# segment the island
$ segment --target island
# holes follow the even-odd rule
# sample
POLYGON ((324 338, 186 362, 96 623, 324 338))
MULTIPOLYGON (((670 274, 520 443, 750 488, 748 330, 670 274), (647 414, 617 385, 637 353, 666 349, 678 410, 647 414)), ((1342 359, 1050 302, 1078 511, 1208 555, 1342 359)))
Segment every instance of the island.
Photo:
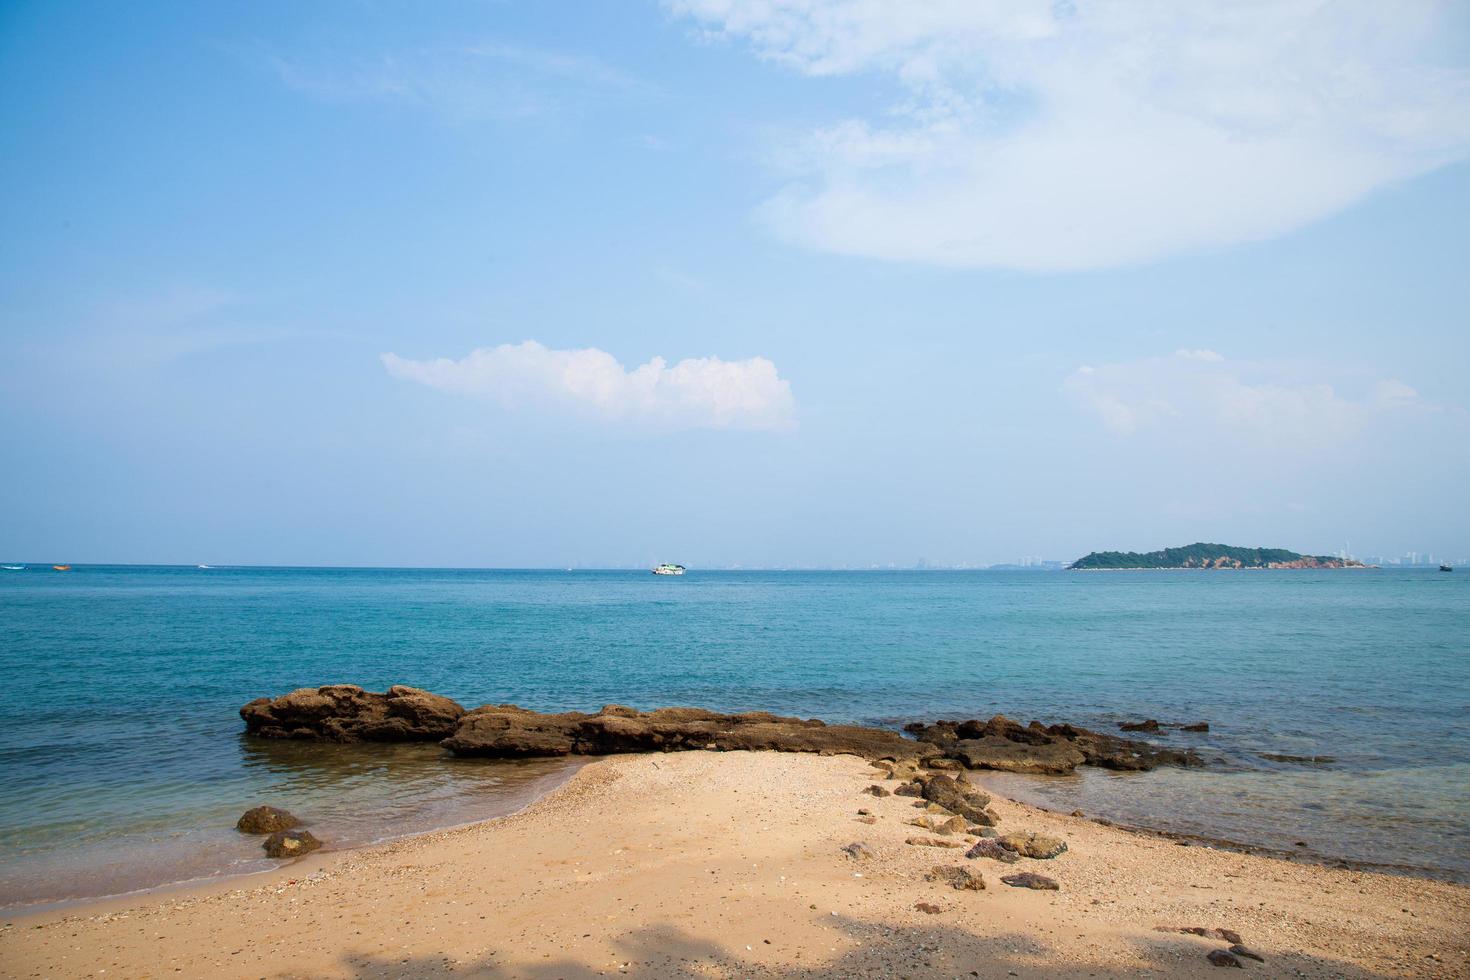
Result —
POLYGON ((1356 560, 1336 557, 1304 555, 1280 548, 1248 548, 1209 543, 1195 543, 1190 545, 1145 553, 1109 551, 1091 553, 1067 566, 1072 570, 1215 569, 1331 569, 1368 567, 1356 560))

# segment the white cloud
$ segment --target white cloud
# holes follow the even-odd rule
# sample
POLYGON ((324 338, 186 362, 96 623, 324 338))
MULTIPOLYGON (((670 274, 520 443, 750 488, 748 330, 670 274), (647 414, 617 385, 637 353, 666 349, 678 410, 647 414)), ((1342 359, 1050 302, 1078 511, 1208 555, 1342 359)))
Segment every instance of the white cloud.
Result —
POLYGON ((1360 397, 1349 397, 1318 377, 1303 377, 1304 371, 1292 365, 1233 361, 1213 351, 1180 350, 1171 356, 1079 368, 1065 380, 1062 389, 1099 417, 1106 427, 1124 436, 1149 431, 1172 431, 1186 439, 1212 439, 1221 435, 1254 446, 1288 448, 1339 443, 1353 438, 1374 420, 1397 414, 1433 411, 1413 388, 1394 378, 1376 382, 1360 397))
POLYGON ((762 57, 812 76, 875 73, 895 80, 899 97, 879 118, 851 118, 822 128, 784 154, 794 179, 761 208, 776 233, 812 248, 847 254, 957 266, 994 266, 1035 270, 1107 267, 1279 235, 1342 209, 1376 189, 1470 156, 1470 73, 1454 43, 1457 12, 1447 0, 1341 0, 1111 0, 1025 3, 1005 0, 667 0, 672 8, 719 36, 745 40, 762 57))
POLYGON ((595 348, 556 351, 534 341, 477 349, 460 359, 410 360, 388 352, 380 358, 391 375, 447 391, 494 399, 510 408, 567 406, 606 420, 644 424, 661 429, 718 428, 773 430, 795 425, 795 403, 788 383, 770 360, 760 357, 731 361, 715 357, 684 359, 670 366, 659 356, 629 371, 610 354, 595 348))

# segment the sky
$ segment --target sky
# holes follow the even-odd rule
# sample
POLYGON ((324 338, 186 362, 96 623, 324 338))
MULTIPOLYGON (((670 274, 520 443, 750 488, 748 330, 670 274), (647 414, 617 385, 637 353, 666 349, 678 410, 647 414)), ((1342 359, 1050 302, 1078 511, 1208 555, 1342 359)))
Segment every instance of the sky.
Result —
POLYGON ((1215 541, 1317 553, 1470 555, 1470 6, 1451 2, 803 0, 98 3, 11 1, 0 6, 0 553, 4 561, 519 567, 606 566, 676 561, 695 567, 983 564, 1215 541))

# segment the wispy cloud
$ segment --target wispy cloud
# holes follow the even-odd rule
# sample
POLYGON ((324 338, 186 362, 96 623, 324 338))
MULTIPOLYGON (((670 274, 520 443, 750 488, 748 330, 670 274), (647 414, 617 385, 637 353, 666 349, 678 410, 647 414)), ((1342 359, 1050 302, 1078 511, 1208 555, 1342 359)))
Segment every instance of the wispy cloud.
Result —
POLYGON ((629 371, 610 354, 595 348, 554 350, 534 341, 478 349, 459 359, 410 360, 388 352, 380 356, 390 375, 450 392, 492 399, 510 408, 565 407, 606 421, 632 423, 665 430, 707 428, 773 430, 793 427, 796 408, 788 381, 781 378, 774 363, 761 357, 730 361, 715 357, 683 359, 671 366, 659 356, 629 371))
POLYGON ((793 180, 761 209, 771 228, 792 241, 831 252, 958 266, 992 266, 1039 270, 1105 267, 1275 236, 1336 212, 1385 185, 1470 156, 1470 75, 1463 50, 1443 41, 1453 33, 1454 4, 1441 0, 1392 4, 1368 0, 1322 3, 1312 0, 1109 0, 1029 4, 978 0, 809 0, 778 4, 757 0, 666 0, 674 11, 696 21, 707 34, 744 41, 761 57, 814 77, 871 73, 894 80, 896 96, 884 112, 833 122, 784 152, 793 180))
POLYGON ((1065 380, 1062 389, 1097 416, 1109 430, 1124 436, 1165 430, 1190 438, 1231 437, 1257 446, 1291 448, 1344 442, 1357 434, 1374 420, 1436 411, 1411 387, 1394 378, 1377 380, 1356 396, 1347 395, 1312 373, 1294 365, 1235 361, 1210 350, 1178 350, 1174 355, 1079 368, 1065 380))
POLYGON ((488 40, 465 45, 417 49, 362 57, 304 58, 271 54, 265 59, 280 80, 289 87, 319 100, 343 102, 376 101, 433 113, 453 124, 515 119, 552 112, 572 102, 607 95, 657 95, 658 87, 593 57, 488 40))

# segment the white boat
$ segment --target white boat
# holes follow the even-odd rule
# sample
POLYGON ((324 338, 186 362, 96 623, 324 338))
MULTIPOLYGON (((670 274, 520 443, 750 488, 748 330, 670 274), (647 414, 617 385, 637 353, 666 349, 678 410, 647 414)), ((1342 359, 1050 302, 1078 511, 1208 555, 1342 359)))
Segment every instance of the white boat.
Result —
POLYGON ((199 569, 208 569, 212 567, 210 565, 204 564, 198 564, 197 567, 199 569))
POLYGON ((25 566, 21 565, 5 565, 0 567, 5 570, 16 571, 20 571, 25 569, 25 566))
POLYGON ((684 566, 676 564, 665 563, 659 565, 652 569, 652 573, 656 575, 682 575, 686 572, 684 566))

